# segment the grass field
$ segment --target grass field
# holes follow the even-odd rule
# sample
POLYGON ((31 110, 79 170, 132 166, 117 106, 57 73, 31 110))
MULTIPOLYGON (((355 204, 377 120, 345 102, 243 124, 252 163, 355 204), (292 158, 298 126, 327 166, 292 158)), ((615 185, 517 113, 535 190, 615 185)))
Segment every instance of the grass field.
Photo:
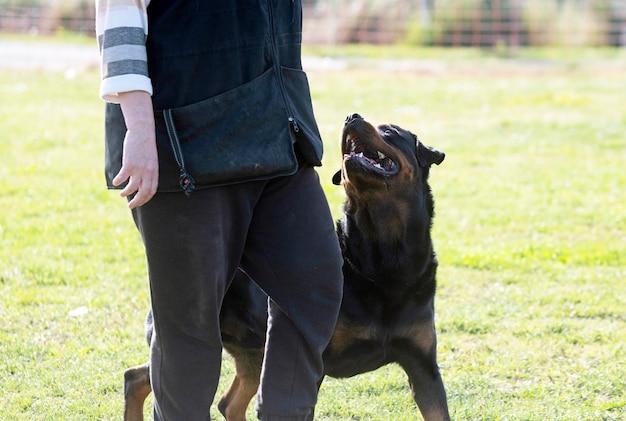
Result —
MULTIPOLYGON (((446 160, 430 173, 437 211, 433 234, 440 262, 438 299, 436 305, 440 364, 454 420, 626 420, 626 105, 626 63, 624 53, 609 51, 558 54, 524 53, 510 58, 478 52, 446 51, 439 56, 427 50, 402 49, 402 62, 387 52, 335 48, 331 52, 336 61, 347 55, 352 58, 330 68, 314 67, 309 72, 318 121, 326 143, 325 166, 320 170, 335 217, 340 218, 343 192, 329 181, 339 164, 338 135, 346 114, 357 111, 373 122, 391 121, 417 133, 424 142, 447 152, 446 160)), ((144 361, 149 353, 141 332, 149 298, 141 242, 122 199, 103 188, 103 105, 97 97, 99 75, 95 72, 0 71, 0 420, 117 420, 122 418, 122 371, 144 361)), ((328 379, 321 388, 318 420, 404 421, 420 419, 400 368, 392 366, 347 380, 328 379)), ((232 365, 225 359, 222 390, 231 378, 232 365)), ((310 54, 325 55, 324 51, 310 50, 310 54)))

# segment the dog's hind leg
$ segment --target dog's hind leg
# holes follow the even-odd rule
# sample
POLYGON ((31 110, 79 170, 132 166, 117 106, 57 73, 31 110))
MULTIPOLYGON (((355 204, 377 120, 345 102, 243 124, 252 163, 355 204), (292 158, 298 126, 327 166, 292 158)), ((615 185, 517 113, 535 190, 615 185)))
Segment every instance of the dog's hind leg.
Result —
POLYGON ((235 366, 235 377, 227 391, 222 397, 218 404, 218 408, 227 421, 246 421, 246 411, 249 404, 257 392, 259 386, 263 355, 263 349, 229 349, 229 347, 225 347, 229 353, 234 358, 235 366))
POLYGON ((124 395, 125 399, 124 412, 124 421, 144 421, 143 408, 145 400, 152 390, 151 388, 149 372, 149 362, 145 364, 127 369, 124 374, 124 395))

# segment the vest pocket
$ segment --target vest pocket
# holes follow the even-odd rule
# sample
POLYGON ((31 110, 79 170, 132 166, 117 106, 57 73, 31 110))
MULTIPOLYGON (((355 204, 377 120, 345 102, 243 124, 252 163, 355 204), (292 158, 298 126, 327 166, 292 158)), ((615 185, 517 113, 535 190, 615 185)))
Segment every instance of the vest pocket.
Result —
MULTIPOLYGON (((274 68, 272 68, 250 82, 212 98, 183 107, 156 112, 157 140, 161 154, 160 159, 166 168, 174 165, 179 168, 182 190, 191 193, 182 185, 183 175, 190 175, 196 186, 208 186, 221 185, 293 174, 297 171, 298 165, 293 146, 295 139, 290 127, 289 119, 274 68)), ((179 179, 163 174, 160 180, 160 190, 171 190, 172 185, 179 185, 179 179)))

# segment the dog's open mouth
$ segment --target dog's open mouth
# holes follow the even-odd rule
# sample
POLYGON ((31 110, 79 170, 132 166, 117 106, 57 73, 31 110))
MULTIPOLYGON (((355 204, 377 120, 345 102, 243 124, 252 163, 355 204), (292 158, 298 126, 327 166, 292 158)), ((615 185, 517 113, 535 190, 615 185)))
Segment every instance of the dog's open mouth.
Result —
POLYGON ((360 141, 360 138, 348 134, 344 141, 344 160, 354 160, 373 171, 387 175, 391 175, 398 172, 398 167, 394 160, 381 151, 377 149, 372 148, 360 141))

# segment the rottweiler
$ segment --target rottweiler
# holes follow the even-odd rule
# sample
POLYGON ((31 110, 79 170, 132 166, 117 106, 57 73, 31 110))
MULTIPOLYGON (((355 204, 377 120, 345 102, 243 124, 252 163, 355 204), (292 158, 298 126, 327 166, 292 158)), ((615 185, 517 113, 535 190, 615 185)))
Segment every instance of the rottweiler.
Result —
MULTIPOLYGON (((425 421, 449 420, 446 394, 436 360, 436 334, 434 320, 437 260, 430 234, 434 210, 434 201, 428 178, 432 164, 440 164, 446 156, 443 152, 425 145, 412 133, 392 124, 383 124, 375 127, 356 113, 346 118, 341 140, 343 159, 342 167, 333 177, 333 184, 342 185, 345 191, 344 216, 337 224, 337 232, 343 256, 344 293, 339 318, 332 338, 323 355, 325 374, 332 377, 343 378, 374 370, 390 363, 398 363, 407 373, 412 395, 425 421)), ((257 391, 263 358, 266 323, 266 296, 243 271, 239 271, 227 292, 220 316, 223 347, 234 358, 236 373, 231 385, 218 404, 218 409, 228 421, 245 421, 246 408, 257 391)), ((125 421, 143 420, 143 402, 150 392, 149 365, 145 364, 126 370, 125 375, 125 421)), ((150 313, 146 322, 146 333, 149 341, 153 327, 150 313)))

